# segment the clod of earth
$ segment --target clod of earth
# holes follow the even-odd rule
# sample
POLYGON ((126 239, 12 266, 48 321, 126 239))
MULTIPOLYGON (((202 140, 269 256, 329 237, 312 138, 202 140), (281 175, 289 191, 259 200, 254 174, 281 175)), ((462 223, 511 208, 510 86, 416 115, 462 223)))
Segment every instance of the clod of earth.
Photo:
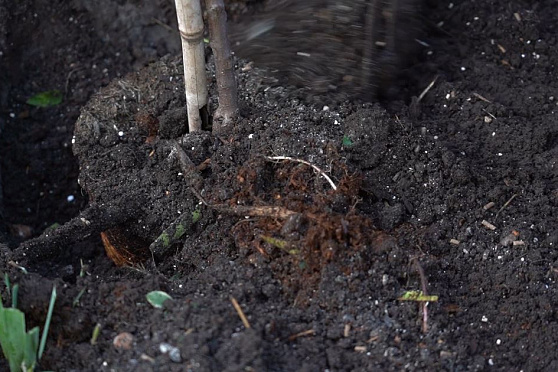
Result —
POLYGON ((54 230, 50 230, 40 243, 34 240, 26 242, 20 252, 25 252, 25 257, 16 257, 24 266, 55 255, 63 246, 93 234, 101 234, 107 255, 118 265, 152 267, 152 258, 159 262, 174 254, 187 239, 192 240, 204 232, 204 226, 218 218, 241 219, 230 231, 240 247, 250 247, 267 259, 288 254, 282 258, 291 263, 293 270, 286 275, 296 275, 298 282, 313 277, 324 265, 337 257, 359 254, 364 265, 376 254, 373 248, 379 235, 368 218, 358 215, 351 206, 357 203, 361 176, 349 173, 339 156, 342 143, 332 144, 328 157, 333 167, 337 185, 322 169, 307 161, 284 156, 267 157, 263 152, 247 152, 231 163, 229 154, 239 151, 234 144, 202 132, 187 134, 160 130, 186 120, 181 109, 184 100, 180 94, 181 70, 179 63, 167 58, 143 71, 114 82, 95 96, 83 110, 75 128, 74 151, 80 162, 79 183, 89 196, 90 204, 78 217, 54 230))

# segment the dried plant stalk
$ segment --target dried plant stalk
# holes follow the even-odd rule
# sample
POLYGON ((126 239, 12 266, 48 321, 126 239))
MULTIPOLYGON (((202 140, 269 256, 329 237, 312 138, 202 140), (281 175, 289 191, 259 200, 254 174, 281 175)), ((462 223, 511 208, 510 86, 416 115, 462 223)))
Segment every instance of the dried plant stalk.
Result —
POLYGON ((234 73, 232 56, 227 33, 227 18, 223 0, 206 0, 206 7, 208 18, 210 37, 210 43, 215 59, 217 85, 219 98, 219 105, 214 116, 215 120, 213 126, 213 134, 229 132, 229 127, 238 114, 237 89, 234 73))
POLYGON ((200 0, 175 0, 179 29, 182 43, 184 70, 184 76, 188 114, 189 132, 201 131, 202 121, 200 110, 207 105, 208 99, 207 82, 205 71, 205 64, 203 38, 204 28, 200 0))

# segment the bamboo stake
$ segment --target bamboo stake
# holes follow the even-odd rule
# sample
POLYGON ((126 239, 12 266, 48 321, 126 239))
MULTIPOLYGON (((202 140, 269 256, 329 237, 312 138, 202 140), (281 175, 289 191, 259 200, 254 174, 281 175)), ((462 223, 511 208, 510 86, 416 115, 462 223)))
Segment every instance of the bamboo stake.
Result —
POLYGON ((207 81, 205 71, 205 64, 203 38, 204 27, 202 17, 200 0, 175 0, 179 29, 182 43, 185 87, 187 104, 189 132, 201 131, 202 121, 200 111, 208 102, 207 81))
POLYGON ((215 120, 213 124, 213 134, 229 132, 228 126, 232 125, 234 120, 238 114, 237 89, 234 73, 234 66, 229 42, 227 34, 227 18, 223 0, 206 0, 206 6, 210 35, 210 43, 215 59, 217 85, 219 98, 219 105, 215 113, 215 120))

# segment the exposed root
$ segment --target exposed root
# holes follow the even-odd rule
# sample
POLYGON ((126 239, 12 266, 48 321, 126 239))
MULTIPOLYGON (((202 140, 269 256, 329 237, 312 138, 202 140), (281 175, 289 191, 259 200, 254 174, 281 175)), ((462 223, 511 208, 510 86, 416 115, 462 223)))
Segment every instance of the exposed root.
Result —
POLYGON ((25 266, 44 260, 50 259, 58 255, 67 247, 72 245, 77 241, 117 226, 132 218, 133 218, 136 207, 134 203, 129 203, 124 202, 111 205, 103 205, 91 204, 75 218, 53 230, 46 230, 41 237, 29 240, 21 244, 20 247, 11 254, 10 259, 20 265, 25 266))
POLYGON ((324 178, 328 181, 333 190, 337 190, 337 186, 335 184, 331 179, 325 172, 315 165, 305 160, 286 156, 275 156, 273 157, 265 157, 265 159, 270 160, 287 160, 302 163, 312 167, 314 169, 324 178))

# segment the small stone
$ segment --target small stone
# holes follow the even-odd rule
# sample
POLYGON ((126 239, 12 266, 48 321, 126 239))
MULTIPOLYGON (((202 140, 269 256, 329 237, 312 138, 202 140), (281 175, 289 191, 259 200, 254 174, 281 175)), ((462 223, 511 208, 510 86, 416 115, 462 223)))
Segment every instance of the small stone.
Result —
POLYGON ((134 340, 134 336, 131 334, 127 332, 123 332, 119 334, 113 339, 113 346, 118 350, 129 350, 132 348, 134 340))
POLYGON ((167 343, 161 343, 159 346, 160 353, 167 354, 171 360, 172 361, 176 363, 180 363, 182 360, 180 351, 178 348, 167 343))

